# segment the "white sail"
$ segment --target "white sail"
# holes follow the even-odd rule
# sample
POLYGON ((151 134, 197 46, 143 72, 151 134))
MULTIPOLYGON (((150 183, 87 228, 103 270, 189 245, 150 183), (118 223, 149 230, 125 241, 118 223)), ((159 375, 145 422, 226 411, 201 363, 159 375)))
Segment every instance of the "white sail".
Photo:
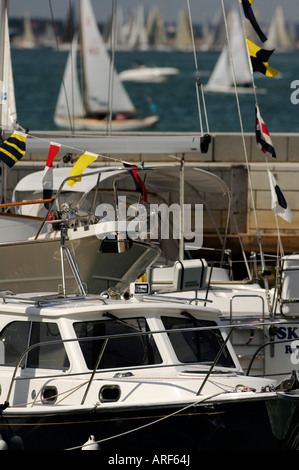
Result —
POLYGON ((67 116, 71 119, 75 117, 81 117, 85 115, 85 111, 80 90, 78 79, 77 63, 78 41, 78 35, 75 33, 72 43, 71 49, 69 53, 60 90, 56 107, 55 114, 67 116))
POLYGON ((286 28, 284 16, 282 7, 278 6, 273 17, 269 28, 268 35, 268 39, 266 43, 266 47, 272 49, 287 49, 291 47, 291 40, 286 28))
POLYGON ((110 108, 114 112, 134 112, 135 108, 117 75, 116 71, 113 71, 113 76, 112 81, 110 76, 111 72, 110 58, 107 51, 99 31, 90 1, 91 0, 81 0, 80 5, 81 37, 81 47, 83 63, 85 86, 85 91, 84 102, 88 113, 107 113, 110 108), (112 103, 109 103, 110 85, 113 91, 112 103))
POLYGON ((4 27, 4 51, 3 49, 4 56, 3 60, 2 81, 0 82, 1 110, 1 120, 0 125, 3 130, 13 130, 16 125, 17 117, 15 97, 13 76, 12 69, 11 56, 9 34, 8 28, 8 24, 7 11, 5 11, 4 17, 4 21, 1 23, 4 27))
POLYGON ((129 131, 148 128, 154 126, 159 120, 159 116, 151 115, 143 117, 137 115, 133 104, 111 62, 110 58, 101 35, 99 31, 90 0, 80 0, 80 25, 81 65, 80 90, 75 59, 75 43, 73 43, 72 52, 68 60, 64 77, 64 81, 60 89, 58 100, 54 116, 54 122, 59 127, 71 129, 109 132, 113 130, 122 131, 129 131))
POLYGON ((182 50, 186 50, 190 49, 192 45, 192 41, 191 30, 189 22, 188 15, 186 11, 179 11, 178 16, 177 27, 175 43, 177 49, 182 50))
POLYGON ((132 15, 132 21, 131 28, 128 40, 127 47, 128 49, 132 49, 147 50, 148 48, 148 41, 144 18, 144 10, 143 5, 138 5, 132 15))
POLYGON ((244 91, 251 82, 251 73, 249 63, 249 59, 240 18, 237 11, 233 9, 228 20, 229 28, 231 55, 233 67, 232 66, 228 46, 224 46, 213 71, 205 88, 212 91, 226 91, 233 90, 234 85, 233 70, 237 86, 244 87, 244 91))
POLYGON ((158 47, 158 48, 166 46, 167 41, 164 22, 161 16, 157 7, 154 7, 150 12, 148 16, 146 27, 148 42, 150 46, 158 47))

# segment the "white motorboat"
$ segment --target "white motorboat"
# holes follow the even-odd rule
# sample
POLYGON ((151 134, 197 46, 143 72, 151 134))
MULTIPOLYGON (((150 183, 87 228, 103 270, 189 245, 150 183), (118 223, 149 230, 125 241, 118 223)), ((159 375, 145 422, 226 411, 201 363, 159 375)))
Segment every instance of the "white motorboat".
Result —
POLYGON ((245 376, 229 341, 229 330, 224 331, 219 320, 219 312, 213 308, 168 301, 159 301, 141 294, 144 290, 144 284, 135 284, 123 299, 113 289, 105 296, 58 295, 44 293, 14 296, 7 292, 1 297, 0 338, 1 415, 0 420, 1 448, 11 450, 97 450, 112 452, 144 452, 171 451, 189 453, 196 450, 285 449, 296 448, 298 415, 296 379, 280 383, 270 379, 245 376))
MULTIPOLYGON (((297 253, 279 257, 265 255, 268 265, 276 268, 276 282, 272 288, 268 288, 264 282, 264 276, 270 275, 262 267, 259 275, 257 266, 263 266, 259 253, 251 253, 250 258, 236 256, 232 259, 232 254, 228 248, 229 228, 233 222, 231 218, 231 194, 225 182, 218 177, 195 167, 187 165, 183 168, 178 166, 156 168, 152 174, 147 174, 146 181, 149 197, 149 203, 175 205, 182 207, 185 202, 192 201, 192 205, 203 204, 202 235, 199 245, 195 246, 189 233, 183 231, 178 219, 173 218, 172 233, 167 240, 159 239, 161 254, 157 262, 149 267, 147 277, 153 295, 184 299, 213 306, 221 310, 221 317, 224 324, 247 324, 232 335, 232 343, 238 355, 243 368, 256 375, 274 377, 281 379, 297 368, 298 360, 296 351, 299 339, 299 317, 297 289, 299 266, 299 259, 297 253), (222 226, 217 226, 217 209, 220 204, 224 208, 227 203, 227 217, 218 218, 222 226), (259 327, 251 329, 252 325, 260 325, 259 327), (208 240, 212 234, 212 243, 208 240), (257 356, 252 360, 253 353, 257 356), (260 326, 266 320, 266 325, 260 326)), ((242 253, 242 234, 237 234, 240 240, 240 253, 242 253)), ((161 226, 166 222, 161 213, 161 226)))
POLYGON ((179 74, 179 69, 172 67, 168 67, 146 66, 142 64, 123 71, 119 73, 119 77, 121 81, 146 82, 157 83, 166 82, 170 80, 179 74))
POLYGON ((80 0, 80 38, 83 82, 84 92, 81 92, 76 61, 78 44, 78 35, 74 36, 70 53, 68 58, 62 83, 59 94, 54 116, 54 120, 57 126, 65 129, 99 131, 106 131, 110 129, 114 131, 136 130, 148 128, 154 126, 160 118, 156 115, 151 115, 144 117, 139 117, 133 104, 115 70, 111 74, 111 61, 103 41, 89 0, 80 0))

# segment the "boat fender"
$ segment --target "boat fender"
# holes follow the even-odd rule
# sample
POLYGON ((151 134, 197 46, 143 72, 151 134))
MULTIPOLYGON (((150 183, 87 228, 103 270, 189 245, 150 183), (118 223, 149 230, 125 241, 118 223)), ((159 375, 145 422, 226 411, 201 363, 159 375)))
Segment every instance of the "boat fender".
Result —
POLYGON ((100 449, 99 445, 95 442, 94 437, 95 436, 91 435, 86 443, 82 446, 82 450, 100 450, 100 449))
POLYGON ((8 447, 6 441, 2 439, 2 435, 0 433, 0 450, 8 450, 8 447))

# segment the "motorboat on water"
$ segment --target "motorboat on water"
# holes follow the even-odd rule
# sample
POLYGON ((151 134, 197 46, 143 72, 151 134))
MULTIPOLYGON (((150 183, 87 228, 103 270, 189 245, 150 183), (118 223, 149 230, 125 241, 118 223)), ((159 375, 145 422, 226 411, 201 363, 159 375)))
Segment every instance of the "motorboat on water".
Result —
POLYGON ((147 66, 143 64, 137 64, 137 65, 130 68, 131 69, 124 70, 119 73, 119 77, 121 81, 146 82, 155 83, 159 83, 166 82, 170 80, 179 74, 179 69, 174 67, 165 67, 151 66, 147 66))

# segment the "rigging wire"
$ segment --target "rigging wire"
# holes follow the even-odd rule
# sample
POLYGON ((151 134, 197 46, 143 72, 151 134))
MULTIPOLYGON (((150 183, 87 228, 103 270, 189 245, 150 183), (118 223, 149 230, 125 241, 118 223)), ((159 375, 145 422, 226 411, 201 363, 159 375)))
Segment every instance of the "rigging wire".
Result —
POLYGON ((194 33, 193 28, 191 11, 190 4, 190 0, 187 0, 187 4, 189 23, 191 34, 192 46, 195 66, 196 72, 196 91, 198 111, 200 124, 201 134, 203 134, 203 125, 202 121, 200 101, 198 88, 200 87, 201 89, 203 105, 204 110, 205 120, 207 131, 209 134, 209 127, 206 107, 204 94, 203 87, 202 83, 200 79, 197 59, 196 55, 196 51, 194 37, 194 33))
MULTIPOLYGON (((64 80, 63 65, 62 67, 60 52, 59 47, 58 38, 55 27, 54 26, 54 17, 52 4, 52 0, 48 0, 49 2, 49 6, 51 17, 52 26, 55 38, 56 47, 58 55, 59 69, 60 69, 61 81, 64 91, 67 108, 67 112, 68 114, 71 132, 74 133, 73 121, 70 110, 69 104, 68 97, 64 80)), ((71 17, 73 16, 71 0, 69 0, 69 9, 71 17)), ((71 60, 74 60, 72 52, 72 47, 71 45, 70 52, 71 56, 71 60)), ((72 90, 72 98, 74 98, 74 94, 72 90)), ((72 109, 74 110, 74 103, 72 109)), ((72 89, 73 87, 73 81, 72 83, 72 89)))
POLYGON ((110 47, 112 56, 110 62, 109 76, 108 91, 108 112, 107 129, 107 133, 111 136, 112 124, 113 100, 114 77, 115 57, 115 48, 116 28, 117 0, 113 0, 112 5, 112 26, 111 31, 112 29, 111 42, 110 47))

